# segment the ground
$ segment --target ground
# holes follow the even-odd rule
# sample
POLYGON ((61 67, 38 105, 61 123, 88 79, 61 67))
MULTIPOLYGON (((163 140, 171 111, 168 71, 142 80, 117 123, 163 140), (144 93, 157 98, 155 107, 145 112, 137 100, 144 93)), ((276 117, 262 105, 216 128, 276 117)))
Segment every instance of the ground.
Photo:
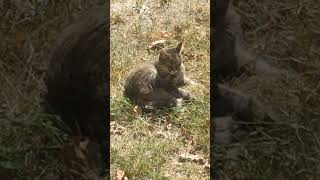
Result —
POLYGON ((63 173, 66 168, 62 162, 63 150, 63 146, 71 140, 64 125, 59 122, 57 118, 44 112, 43 108, 45 103, 44 96, 46 89, 44 82, 46 68, 48 61, 40 58, 49 44, 53 42, 62 30, 72 22, 82 12, 94 5, 99 3, 99 1, 70 1, 66 2, 62 1, 48 1, 6 1, 6 3, 0 2, 0 36, 1 40, 0 47, 0 120, 0 179, 59 179, 59 175, 63 173))
MULTIPOLYGON (((230 81, 228 85, 245 93, 250 94, 264 104, 264 109, 270 112, 272 108, 271 119, 258 119, 249 126, 257 128, 253 131, 240 139, 241 144, 237 143, 230 146, 239 147, 240 157, 228 165, 226 174, 232 179, 318 179, 320 170, 319 117, 320 110, 319 85, 319 61, 320 57, 319 50, 319 12, 320 6, 314 0, 302 2, 285 0, 277 1, 234 0, 237 12, 240 14, 245 37, 251 49, 255 52, 265 56, 266 60, 279 68, 286 70, 287 74, 279 77, 255 76, 243 75, 230 81)), ((218 160, 223 159, 219 155, 218 160)))
MULTIPOLYGON (((184 179, 202 179, 209 178, 205 163, 208 159, 209 125, 209 37, 208 30, 209 14, 207 1, 195 1, 181 2, 165 0, 153 1, 149 9, 142 4, 150 5, 146 0, 112 1, 113 8, 111 12, 111 50, 112 54, 111 71, 111 131, 112 155, 111 160, 112 174, 121 169, 129 179, 169 179, 174 177, 184 179), (156 52, 151 51, 150 56, 146 50, 149 43, 156 40, 158 32, 168 31, 173 35, 167 39, 166 46, 175 45, 180 39, 179 32, 181 28, 186 41, 184 54, 185 62, 188 74, 202 85, 185 87, 197 96, 197 100, 181 109, 175 109, 170 112, 159 111, 152 115, 142 114, 122 97, 122 81, 130 67, 138 63, 156 58, 156 52), (195 157, 184 152, 200 156, 195 157), (182 154, 188 154, 187 159, 182 154)), ((255 131, 247 135, 241 140, 240 159, 236 159, 236 166, 230 165, 227 174, 234 179, 317 179, 320 175, 320 150, 319 131, 320 127, 319 76, 319 4, 317 0, 301 1, 284 0, 278 1, 233 0, 241 17, 246 41, 255 52, 267 55, 268 59, 278 67, 295 72, 293 77, 288 78, 284 76, 271 80, 265 77, 247 76, 236 78, 226 84, 251 94, 268 106, 272 106, 274 111, 274 122, 257 119, 255 131)), ((57 1, 11 1, 7 3, 0 3, 0 35, 1 39, 0 48, 0 128, 0 179, 12 179, 16 177, 27 179, 55 179, 62 171, 64 166, 60 158, 62 146, 70 139, 65 132, 52 124, 51 120, 56 118, 42 112, 42 99, 46 91, 43 81, 47 62, 39 58, 47 46, 61 30, 73 21, 75 16, 93 5, 97 1, 71 0, 67 2, 57 1)))
POLYGON ((110 50, 111 56, 111 69, 110 73, 111 81, 111 121, 112 125, 111 136, 111 172, 113 176, 118 170, 122 170, 129 179, 209 179, 208 161, 209 157, 209 135, 210 123, 209 119, 210 89, 210 58, 209 43, 210 39, 209 28, 209 1, 190 1, 186 2, 170 1, 111 1, 111 46, 110 50), (158 51, 147 50, 149 45, 158 40, 166 40, 164 47, 172 47, 177 45, 181 39, 185 38, 183 56, 187 72, 191 79, 200 84, 184 87, 196 96, 196 100, 182 108, 175 108, 171 110, 158 111, 152 114, 142 113, 123 96, 123 88, 122 84, 129 71, 136 65, 145 61, 155 60, 159 55, 158 51))

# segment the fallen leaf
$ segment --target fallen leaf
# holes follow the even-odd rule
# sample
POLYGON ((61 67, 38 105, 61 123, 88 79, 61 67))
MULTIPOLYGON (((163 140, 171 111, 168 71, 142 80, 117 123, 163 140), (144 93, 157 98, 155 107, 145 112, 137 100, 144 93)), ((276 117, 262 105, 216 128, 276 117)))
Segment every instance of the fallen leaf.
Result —
POLYGON ((72 138, 71 142, 67 143, 63 146, 62 152, 63 158, 65 165, 68 169, 66 173, 73 177, 86 177, 90 174, 87 173, 89 172, 92 174, 90 176, 94 175, 98 175, 98 170, 101 165, 100 149, 98 144, 92 141, 88 138, 87 137, 83 140, 80 139, 82 138, 77 136, 72 138))
POLYGON ((168 38, 172 36, 173 34, 169 32, 165 31, 160 31, 159 33, 158 31, 156 35, 158 39, 164 38, 168 38))
POLYGON ((155 41, 149 44, 148 49, 151 50, 158 50, 162 48, 164 48, 164 44, 166 40, 157 40, 159 41, 155 41))
POLYGON ((135 106, 134 108, 133 106, 133 112, 135 116, 137 116, 141 115, 141 111, 142 112, 140 107, 139 106, 135 106))

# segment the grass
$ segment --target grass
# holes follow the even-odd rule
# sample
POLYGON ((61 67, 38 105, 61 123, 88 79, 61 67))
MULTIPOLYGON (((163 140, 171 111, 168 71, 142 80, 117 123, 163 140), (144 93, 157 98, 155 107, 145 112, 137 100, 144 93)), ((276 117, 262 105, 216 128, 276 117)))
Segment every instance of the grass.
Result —
MULTIPOLYGON (((266 107, 273 107, 273 121, 267 121, 258 117, 256 119, 254 131, 246 135, 240 140, 240 144, 234 144, 233 146, 239 147, 239 158, 233 161, 228 161, 226 174, 232 179, 319 179, 320 152, 319 139, 319 114, 320 110, 319 95, 319 76, 318 72, 319 62, 319 46, 317 40, 319 28, 320 6, 314 1, 305 2, 281 0, 276 2, 266 1, 246 0, 244 1, 233 1, 237 11, 241 15, 245 38, 251 48, 256 52, 266 56, 268 61, 290 72, 290 76, 273 77, 257 76, 248 77, 244 75, 239 78, 235 78, 228 83, 230 86, 252 95, 265 104, 266 107)), ((224 158, 222 151, 217 158, 220 162, 224 158)))
POLYGON ((66 2, 50 1, 24 1, 18 3, 11 1, 1 5, 0 9, 0 35, 1 39, 0 48, 0 123, 0 179, 50 179, 58 178, 62 175, 65 168, 61 158, 63 145, 71 140, 67 130, 63 124, 60 124, 57 118, 47 114, 43 113, 43 96, 46 92, 44 81, 46 66, 48 62, 40 58, 48 44, 52 42, 62 29, 69 25, 80 12, 86 10, 99 1, 70 1, 66 2))
POLYGON ((60 149, 64 142, 66 142, 68 136, 52 125, 52 117, 42 114, 35 114, 29 125, 12 126, 3 128, 0 134, 1 138, 0 142, 2 146, 0 150, 1 165, 1 175, 3 178, 8 176, 12 178, 15 177, 23 178, 41 179, 46 177, 47 173, 59 174, 62 169, 61 163, 57 157, 59 157, 60 149))
POLYGON ((205 165, 193 162, 180 162, 179 155, 187 152, 199 155, 207 162, 209 157, 209 131, 210 127, 209 114, 209 94, 210 90, 209 85, 209 64, 209 3, 205 1, 190 1, 186 3, 174 1, 122 1, 118 0, 111 3, 111 85, 111 121, 115 127, 122 127, 122 132, 111 131, 111 171, 112 177, 118 170, 122 170, 129 179, 209 179, 209 172, 205 165), (158 51, 146 51, 150 43, 158 40, 157 33, 165 31, 172 33, 172 37, 166 38, 165 47, 175 47, 181 39, 185 37, 185 48, 183 53, 184 61, 188 75, 196 81, 200 82, 203 86, 189 86, 185 88, 196 96, 196 100, 182 108, 175 108, 168 110, 157 110, 151 113, 142 113, 134 110, 136 106, 132 104, 122 95, 123 89, 122 84, 127 74, 135 65, 158 58, 158 51))
MULTIPOLYGON (((208 3, 204 1, 189 1, 184 3, 166 0, 153 1, 139 0, 126 1, 115 0, 111 2, 111 49, 111 120, 112 124, 111 135, 111 165, 112 175, 119 169, 125 171, 125 175, 132 179, 208 179, 208 170, 200 163, 179 160, 179 155, 188 152, 201 156, 204 160, 208 160, 209 124, 209 16, 208 3), (173 109, 169 111, 158 111, 152 114, 135 113, 133 106, 122 95, 122 82, 126 74, 134 65, 157 57, 157 52, 148 53, 145 49, 149 43, 157 39, 155 34, 160 31, 169 31, 174 35, 165 42, 167 47, 175 45, 183 36, 186 40, 184 55, 187 71, 191 78, 201 83, 203 87, 186 86, 198 99, 181 109, 173 109), (145 14, 139 15, 141 9, 150 3, 151 7, 145 14)), ((240 144, 232 144, 240 148, 240 158, 235 160, 235 165, 229 162, 226 173, 233 179, 318 179, 320 166, 319 126, 319 47, 317 38, 319 34, 319 3, 315 0, 302 2, 287 0, 276 1, 233 0, 241 17, 246 40, 255 52, 268 55, 268 59, 278 67, 295 72, 294 76, 290 78, 284 76, 271 80, 266 77, 240 77, 228 82, 230 86, 253 95, 265 104, 274 108, 276 118, 273 123, 257 118, 255 131, 244 136, 240 144)), ((0 129, 0 179, 49 179, 59 178, 65 168, 60 158, 62 146, 71 139, 68 135, 57 128, 50 121, 55 118, 43 113, 42 98, 46 91, 43 81, 47 61, 40 59, 44 49, 65 27, 73 21, 76 15, 92 6, 96 1, 84 1, 56 1, 36 1, 27 1, 22 7, 11 1, 0 6, 1 37, 0 50, 0 129)), ((225 154, 221 153, 216 158, 221 161, 225 154)))

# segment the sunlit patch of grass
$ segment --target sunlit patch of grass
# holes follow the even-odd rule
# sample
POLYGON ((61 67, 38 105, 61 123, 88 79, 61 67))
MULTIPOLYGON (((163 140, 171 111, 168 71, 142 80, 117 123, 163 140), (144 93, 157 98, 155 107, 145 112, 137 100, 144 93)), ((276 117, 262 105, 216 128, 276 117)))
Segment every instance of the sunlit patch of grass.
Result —
POLYGON ((202 165, 195 163, 185 163, 185 167, 174 168, 174 162, 182 151, 190 151, 203 156, 207 161, 209 154, 209 130, 210 126, 209 115, 209 72, 209 49, 209 5, 207 1, 199 1, 184 2, 170 1, 132 1, 136 4, 116 0, 111 6, 111 16, 121 14, 121 18, 126 20, 126 23, 111 25, 111 109, 112 121, 125 129, 122 133, 111 134, 111 172, 114 173, 118 169, 124 170, 128 178, 173 179, 178 174, 185 178, 208 179, 208 172, 202 165), (152 52, 148 53, 147 48, 150 42, 157 40, 156 32, 167 31, 173 35, 166 39, 165 47, 175 47, 180 40, 185 39, 183 55, 188 75, 202 85, 196 86, 191 85, 186 87, 197 99, 181 108, 175 108, 160 110, 154 110, 150 112, 134 112, 135 106, 124 98, 122 84, 128 72, 138 64, 158 58, 158 52, 152 52), (192 144, 190 149, 189 144, 192 144))

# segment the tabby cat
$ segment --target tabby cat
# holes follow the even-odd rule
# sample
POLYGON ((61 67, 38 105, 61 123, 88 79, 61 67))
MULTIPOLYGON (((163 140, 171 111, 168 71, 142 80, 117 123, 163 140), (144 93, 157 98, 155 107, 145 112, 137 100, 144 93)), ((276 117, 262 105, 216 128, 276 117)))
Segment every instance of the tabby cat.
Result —
POLYGON ((168 107, 181 106, 185 102, 191 99, 191 94, 185 90, 178 88, 187 84, 190 80, 186 76, 181 53, 183 46, 183 42, 180 42, 175 48, 163 49, 160 52, 158 60, 144 63, 138 66, 129 72, 125 82, 124 89, 124 95, 132 101, 141 107, 145 108, 146 106, 158 108, 164 107, 168 107))

